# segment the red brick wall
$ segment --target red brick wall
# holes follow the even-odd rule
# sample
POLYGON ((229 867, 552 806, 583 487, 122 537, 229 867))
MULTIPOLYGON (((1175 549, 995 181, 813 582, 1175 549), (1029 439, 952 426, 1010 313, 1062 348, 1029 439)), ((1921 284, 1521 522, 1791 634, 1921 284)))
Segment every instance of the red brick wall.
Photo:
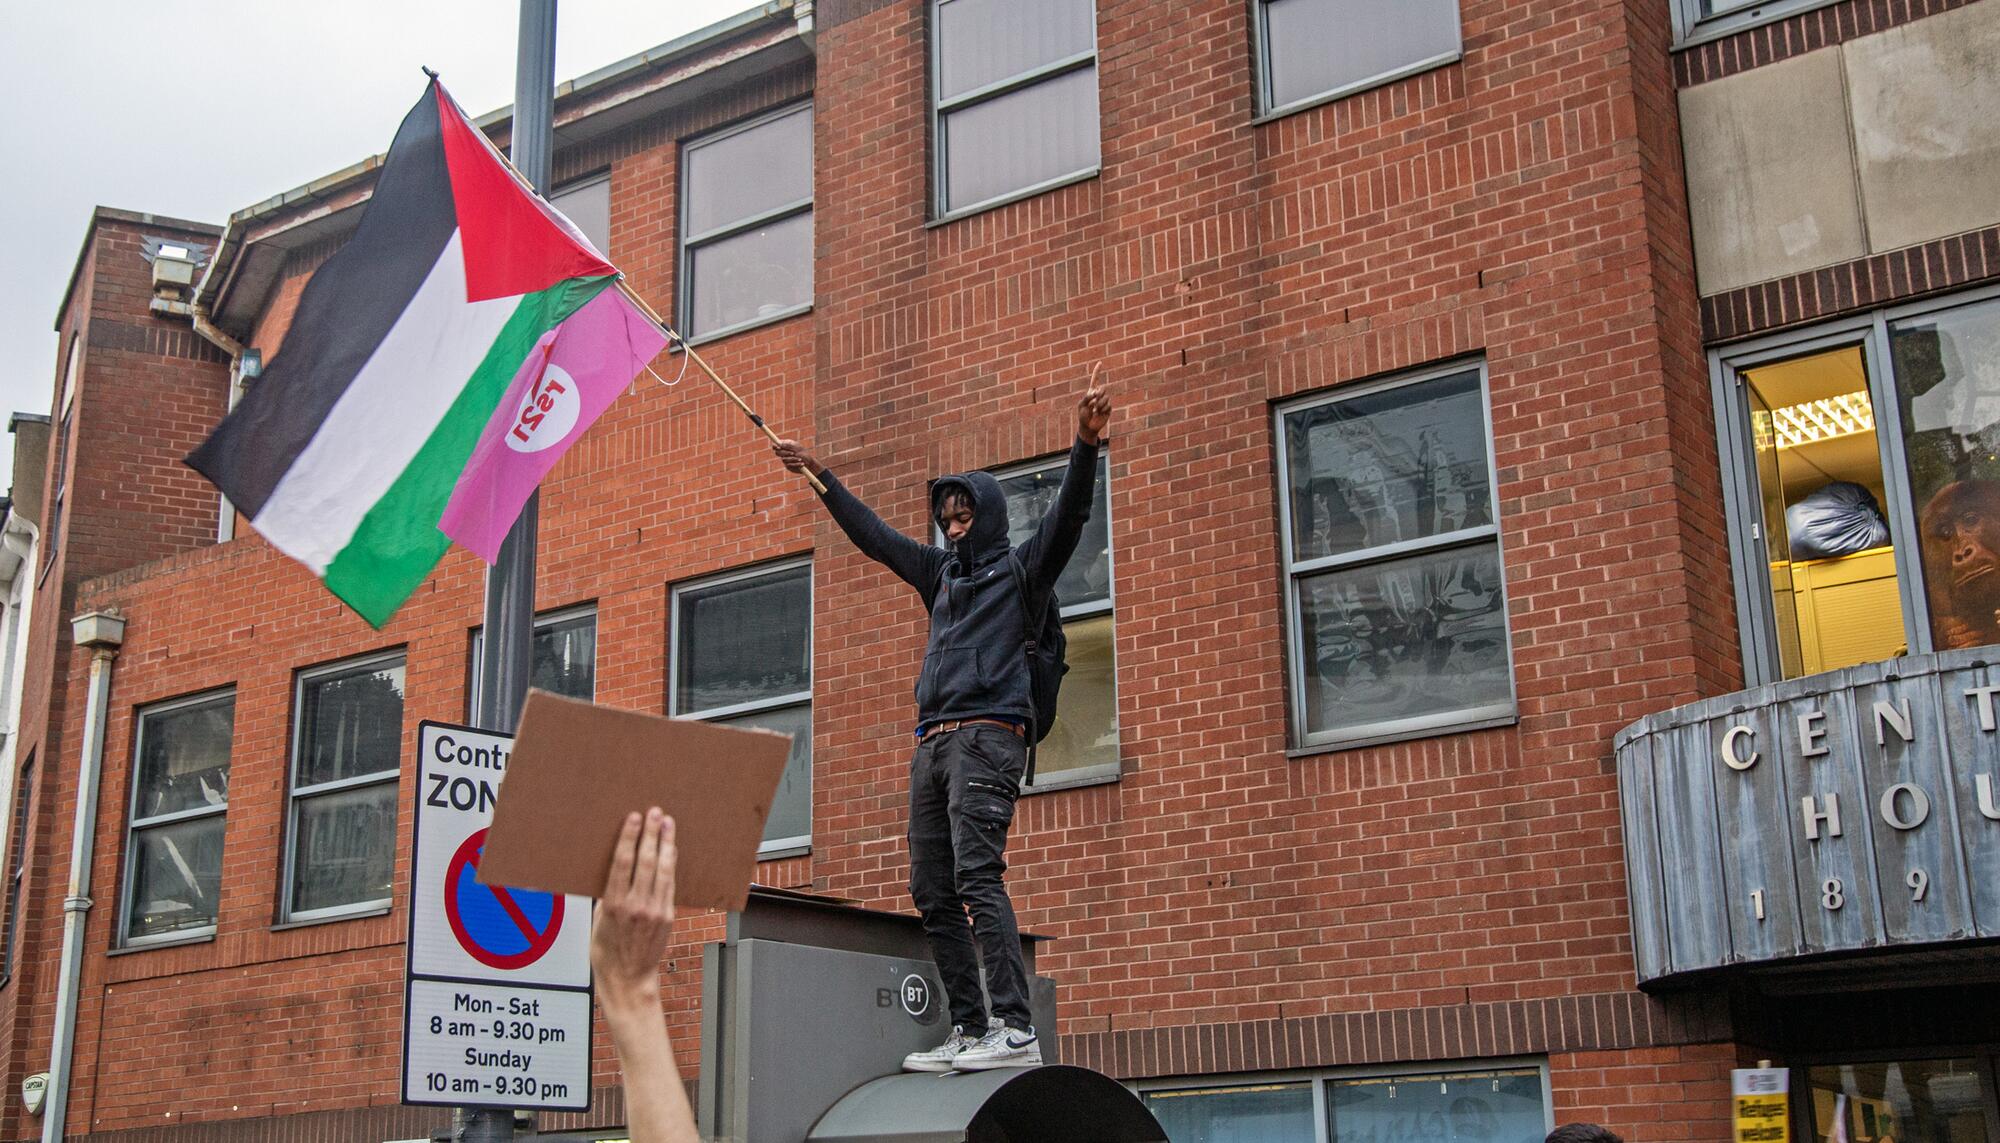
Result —
MULTIPOLYGON (((1016 822, 1013 884, 1025 927, 1058 937, 1041 963, 1062 981, 1065 1025, 1085 1059, 1125 1076, 1548 1051, 1560 1113, 1636 1122, 1648 1107, 1685 1126, 1634 1128, 1628 1138, 1715 1138, 1728 1019, 1634 995, 1610 735, 1642 714, 1736 685, 1728 583, 1701 561, 1722 549, 1663 28, 1646 0, 1466 1, 1464 61, 1255 127, 1243 2, 1099 0, 1104 173, 1098 179, 929 229, 922 2, 828 4, 814 79, 801 71, 595 144, 587 164, 611 165, 613 252, 641 293, 671 312, 678 138, 816 89, 816 311, 702 351, 781 432, 804 436, 893 524, 919 535, 927 476, 1061 452, 1086 367, 1102 362, 1118 402, 1110 454, 1122 781, 1027 798, 1016 822), (1520 725, 1362 750, 1288 758, 1272 402, 1398 370, 1477 356, 1487 364, 1520 725)), ((96 877, 117 885, 135 707, 215 685, 237 687, 237 731, 218 939, 88 962, 73 1123, 108 1132, 158 1123, 163 1103, 193 1121, 394 1102, 403 901, 386 917, 275 932, 292 672, 381 647, 409 649, 406 749, 419 719, 462 712, 467 630, 478 622, 479 564, 455 553, 386 630, 374 633, 253 536, 94 582, 80 604, 117 603, 132 620, 114 691, 96 877)), ((904 908, 907 730, 924 620, 907 589, 858 555, 727 404, 693 374, 674 391, 640 380, 545 485, 538 602, 598 605, 600 702, 661 711, 671 583, 808 550, 816 559, 814 852, 763 877, 904 908)), ((686 1069, 694 1067, 699 943, 719 930, 700 917, 672 952, 668 1009, 686 1069)), ((279 343, 302 277, 276 294, 255 343, 279 343)), ((92 950, 111 944, 112 902, 92 914, 92 950)), ((616 1077, 601 1039, 598 1082, 616 1077)))
MULTIPOLYGON (((1063 935, 1046 962, 1065 980, 1069 1017, 1110 1029, 1616 991, 1632 985, 1609 736, 1639 715, 1734 683, 1718 652, 1731 635, 1726 590, 1689 590, 1690 548, 1716 512, 1675 480, 1712 461, 1689 427, 1699 332, 1665 328, 1692 312, 1674 200, 1649 213, 1645 192, 1673 170, 1671 126, 1658 123, 1664 60, 1636 66, 1635 23, 1624 4, 1465 4, 1465 61, 1262 126, 1252 126, 1244 5, 1218 0, 1161 14, 1156 4, 1099 4, 1105 174, 1099 179, 927 231, 921 4, 892 4, 822 33, 820 183, 880 190, 822 203, 820 441, 859 492, 917 529, 925 475, 1057 451, 1087 362, 1103 361, 1120 399, 1111 464, 1124 780, 1116 787, 1032 798, 1019 819, 1018 893, 1029 925, 1063 935), (1276 398, 1475 353, 1488 363, 1521 724, 1516 728, 1295 760, 1285 757, 1281 601, 1269 402, 1276 398)), ((820 830, 814 870, 829 889, 883 905, 900 900, 901 729, 923 621, 903 590, 821 526, 817 566, 822 647, 845 630, 873 630, 867 649, 818 659, 819 775, 837 816, 820 830)))
POLYGON ((1734 1138, 1729 1070, 1740 1065, 1733 1045, 1711 1044, 1614 1052, 1586 1052, 1552 1055, 1549 1060, 1556 1123, 1593 1122, 1613 1129, 1631 1143, 1677 1140, 1730 1140, 1734 1138))
MULTIPOLYGON (((456 551, 388 627, 376 633, 255 535, 213 547, 213 493, 208 494, 207 548, 96 580, 70 610, 115 605, 128 616, 126 649, 116 664, 94 871, 98 907, 91 913, 70 1123, 76 1133, 396 1103, 405 901, 386 916, 277 931, 293 671, 377 649, 407 648, 406 755, 420 718, 462 719, 469 630, 479 623, 483 565, 456 551), (115 941, 135 710, 147 703, 221 686, 236 687, 236 724, 218 934, 214 941, 105 958, 115 941)), ((796 493, 751 426, 696 374, 671 391, 643 377, 544 483, 537 603, 544 608, 595 602, 599 616, 599 701, 635 709, 664 711, 668 590, 673 581, 811 549, 812 504, 796 493)), ((613 246, 636 287, 665 311, 672 306, 675 207, 677 139, 809 91, 809 74, 795 71, 676 120, 651 122, 612 147, 613 246)), ((704 355, 773 425, 804 433, 811 425, 811 320, 800 317, 704 348, 704 355)), ((58 867, 40 895, 54 935, 44 941, 36 1020, 14 1037, 7 1083, 47 1066, 64 872, 58 867)), ((693 1075, 698 1047, 699 945, 720 935, 720 917, 688 916, 666 991, 684 1067, 693 1075)), ((275 354, 307 277, 300 272, 280 284, 250 343, 275 354)), ((767 862, 759 880, 776 885, 808 884, 805 861, 767 862)), ((68 671, 52 673, 80 695, 89 659, 69 651, 68 671)), ((600 1032, 597 1084, 616 1084, 615 1059, 600 1032)), ((64 856, 74 792, 66 787, 56 800, 64 856)), ((74 741, 84 719, 80 700, 55 717, 74 741)), ((19 1138, 29 1129, 11 1107, 0 1137, 19 1138)), ((408 836, 399 839, 398 877, 408 876, 408 836)), ((413 790, 405 790, 400 822, 407 832, 413 790)), ((657 369, 672 378, 679 361, 663 358, 657 369)))
POLYGON ((151 265, 140 256, 142 237, 179 237, 213 244, 213 234, 122 223, 100 225, 92 253, 98 267, 91 294, 92 321, 85 369, 78 385, 64 543, 65 572, 75 580, 99 576, 215 541, 218 499, 210 484, 180 462, 208 433, 226 408, 227 356, 194 333, 187 319, 149 315, 151 265))
POLYGON ((227 367, 225 356, 193 333, 186 320, 150 315, 151 267, 141 254, 146 237, 212 245, 217 232, 114 211, 99 211, 87 236, 76 279, 62 307, 57 370, 49 390, 52 435, 63 431, 63 396, 73 334, 81 339, 69 409, 69 447, 51 438, 37 567, 22 570, 36 583, 16 758, 36 760, 14 978, 0 991, 0 1035, 5 1035, 7 1083, 48 1067, 48 1023, 53 1007, 77 766, 65 722, 82 703, 72 699, 69 627, 77 582, 214 541, 216 497, 180 460, 220 417, 227 367), (57 533, 51 508, 59 482, 64 488, 64 505, 57 533))

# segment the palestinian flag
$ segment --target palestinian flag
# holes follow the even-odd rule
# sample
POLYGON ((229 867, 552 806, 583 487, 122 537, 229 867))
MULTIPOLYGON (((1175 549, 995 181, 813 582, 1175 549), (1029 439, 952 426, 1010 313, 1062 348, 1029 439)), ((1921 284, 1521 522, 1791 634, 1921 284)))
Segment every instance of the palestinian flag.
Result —
POLYGON ((354 237, 312 275, 281 348, 247 396, 186 462, 216 485, 272 544, 322 577, 327 587, 373 625, 383 625, 425 578, 450 545, 438 523, 470 456, 528 354, 543 336, 612 285, 616 271, 568 220, 525 187, 436 81, 400 125, 354 237))

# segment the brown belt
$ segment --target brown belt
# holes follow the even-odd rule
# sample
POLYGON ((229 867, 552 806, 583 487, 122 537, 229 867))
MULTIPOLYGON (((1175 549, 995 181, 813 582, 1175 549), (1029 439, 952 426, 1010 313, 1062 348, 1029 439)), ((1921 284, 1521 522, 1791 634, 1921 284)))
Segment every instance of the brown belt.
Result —
POLYGON ((925 728, 920 736, 919 741, 926 741, 939 734, 975 725, 988 725, 1002 728, 1019 737, 1025 737, 1021 728, 1015 724, 998 719, 986 718, 967 718, 969 719, 950 720, 933 724, 925 728))

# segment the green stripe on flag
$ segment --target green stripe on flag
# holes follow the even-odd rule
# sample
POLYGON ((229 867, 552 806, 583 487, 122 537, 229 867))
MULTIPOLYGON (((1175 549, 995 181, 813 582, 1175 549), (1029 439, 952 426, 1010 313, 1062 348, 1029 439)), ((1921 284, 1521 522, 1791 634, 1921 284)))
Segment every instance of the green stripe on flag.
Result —
POLYGON ((384 496, 367 512, 350 541, 327 566, 325 585, 372 625, 381 628, 430 573, 451 543, 437 526, 457 482, 491 416, 536 340, 612 284, 611 277, 569 279, 547 290, 525 296, 449 410, 384 496))

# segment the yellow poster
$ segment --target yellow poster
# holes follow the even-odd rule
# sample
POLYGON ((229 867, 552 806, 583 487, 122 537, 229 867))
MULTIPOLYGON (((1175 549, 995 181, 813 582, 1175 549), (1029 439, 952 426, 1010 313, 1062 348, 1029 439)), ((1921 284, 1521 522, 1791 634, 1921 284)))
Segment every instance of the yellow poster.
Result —
POLYGON ((1733 1069, 1734 1138, 1739 1143, 1789 1143, 1789 1126, 1788 1069, 1780 1068, 1733 1069))

